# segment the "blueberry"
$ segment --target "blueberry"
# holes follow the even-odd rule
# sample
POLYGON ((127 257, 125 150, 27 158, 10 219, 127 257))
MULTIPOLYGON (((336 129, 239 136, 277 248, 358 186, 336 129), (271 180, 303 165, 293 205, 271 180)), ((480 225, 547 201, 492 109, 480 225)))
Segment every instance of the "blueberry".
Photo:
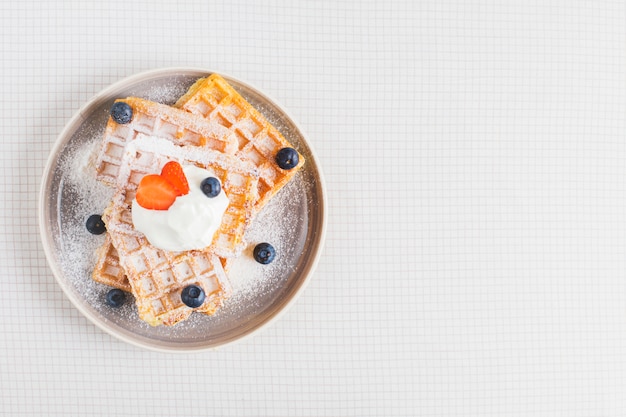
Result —
POLYGON ((118 308, 122 306, 126 300, 126 296, 125 292, 119 289, 115 288, 110 290, 106 295, 106 302, 110 307, 118 308))
POLYGON ((204 194, 208 197, 213 198, 219 195, 220 191, 221 191, 221 187, 220 183, 218 179, 214 177, 209 177, 204 179, 201 183, 201 189, 204 194))
POLYGON ((115 102, 112 107, 110 113, 113 120, 119 124, 125 124, 130 122, 132 118, 133 112, 131 106, 124 102, 115 102))
POLYGON ((181 293, 181 299, 183 303, 189 307, 194 308, 200 307, 203 303, 205 299, 205 294, 202 288, 196 285, 191 285, 184 287, 181 293))
POLYGON ((89 232, 96 235, 100 235, 106 231, 106 227, 100 215, 94 214, 89 217, 86 222, 86 227, 89 232))
POLYGON ((254 259, 258 262, 262 264, 267 264, 271 263, 274 259, 276 254, 274 247, 269 243, 263 242, 255 246, 253 253, 254 259))
POLYGON ((276 162, 280 168, 287 170, 291 169, 298 165, 299 160, 299 156, 296 150, 290 147, 286 147, 279 150, 276 156, 276 162))

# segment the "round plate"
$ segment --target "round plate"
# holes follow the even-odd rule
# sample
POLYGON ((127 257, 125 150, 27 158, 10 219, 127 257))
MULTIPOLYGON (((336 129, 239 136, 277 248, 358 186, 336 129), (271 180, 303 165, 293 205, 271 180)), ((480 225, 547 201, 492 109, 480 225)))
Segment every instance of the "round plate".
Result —
POLYGON ((92 214, 101 214, 114 191, 95 181, 89 158, 97 147, 109 116, 109 110, 115 99, 134 96, 172 105, 199 78, 209 76, 211 71, 183 68, 174 68, 146 72, 125 79, 109 87, 92 99, 72 118, 55 143, 43 175, 39 203, 39 221, 44 250, 54 275, 67 297, 88 319, 107 332, 129 343, 159 351, 185 351, 215 348, 241 339, 254 333, 278 317, 300 294, 315 268, 323 246, 326 221, 326 194, 319 165, 301 130, 280 106, 254 88, 229 76, 221 74, 237 91, 265 116, 306 159, 305 165, 283 189, 258 214, 246 236, 250 246, 232 265, 229 274, 235 292, 213 316, 195 313, 187 320, 176 325, 152 327, 138 318, 132 295, 121 308, 111 308, 103 301, 110 287, 95 282, 90 278, 96 260, 95 251, 104 241, 104 235, 92 235, 85 229, 85 221, 92 214), (271 242, 277 249, 277 259, 269 265, 260 265, 251 258, 252 246, 261 241, 271 242))

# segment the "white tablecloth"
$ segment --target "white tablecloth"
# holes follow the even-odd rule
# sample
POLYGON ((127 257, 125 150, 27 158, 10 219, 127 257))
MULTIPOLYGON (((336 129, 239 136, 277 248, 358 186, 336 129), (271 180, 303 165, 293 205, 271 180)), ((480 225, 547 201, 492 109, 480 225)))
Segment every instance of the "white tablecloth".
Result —
POLYGON ((265 416, 624 416, 626 409, 626 5, 619 1, 319 1, 224 1, 52 2, 28 0, 5 2, 0 6, 1 163, 0 238, 0 415, 265 416), (45 162, 58 133, 82 104, 108 85, 139 71, 174 66, 200 67, 223 72, 253 84, 279 101, 302 127, 321 162, 328 188, 329 218, 326 245, 318 268, 303 296, 279 321, 250 339, 217 351, 180 355, 151 352, 126 344, 100 330, 79 313, 56 284, 44 256, 37 223, 38 190, 45 162))

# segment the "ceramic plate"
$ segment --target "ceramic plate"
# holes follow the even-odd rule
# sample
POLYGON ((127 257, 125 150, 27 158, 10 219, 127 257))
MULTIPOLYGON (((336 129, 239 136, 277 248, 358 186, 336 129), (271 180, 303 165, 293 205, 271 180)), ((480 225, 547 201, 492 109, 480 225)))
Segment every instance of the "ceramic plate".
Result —
POLYGON ((132 295, 121 308, 111 308, 103 300, 110 287, 92 281, 91 274, 95 261, 95 250, 104 242, 104 235, 92 235, 85 229, 85 221, 92 214, 101 214, 113 191, 94 180, 88 159, 98 144, 109 116, 109 110, 115 99, 136 96, 166 104, 173 104, 198 78, 208 76, 212 72, 195 69, 177 68, 152 71, 127 78, 109 87, 91 100, 70 120, 53 147, 43 176, 40 196, 39 219, 44 249, 55 278, 69 299, 88 319, 107 332, 129 343, 159 351, 186 351, 216 348, 241 339, 254 333, 278 317, 299 295, 315 269, 324 241, 326 218, 326 200, 323 179, 315 156, 302 131, 281 107, 258 90, 229 76, 221 74, 243 96, 265 116, 306 159, 305 165, 296 175, 268 204, 256 218, 247 235, 250 246, 234 264, 229 274, 235 293, 214 316, 193 313, 191 318, 174 326, 151 327, 138 318, 132 295), (270 242, 276 247, 278 256, 270 265, 260 265, 251 258, 252 245, 262 241, 270 242))

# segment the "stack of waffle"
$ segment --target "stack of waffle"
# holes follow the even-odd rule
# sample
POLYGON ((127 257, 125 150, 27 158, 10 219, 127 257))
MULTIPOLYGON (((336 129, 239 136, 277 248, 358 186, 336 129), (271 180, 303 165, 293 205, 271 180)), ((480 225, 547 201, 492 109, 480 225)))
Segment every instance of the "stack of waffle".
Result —
POLYGON ((120 124, 109 118, 96 161, 96 177, 115 189, 114 197, 102 216, 107 228, 105 242, 98 252, 98 259, 92 276, 95 281, 130 292, 134 295, 140 318, 152 325, 172 325, 186 319, 194 311, 213 315, 232 291, 227 276, 229 263, 241 254, 246 245, 244 236, 255 215, 291 178, 303 166, 304 158, 300 154, 298 163, 293 169, 281 169, 276 162, 276 154, 280 149, 293 146, 270 123, 220 76, 215 74, 198 80, 173 107, 134 97, 119 100, 129 105, 133 112, 130 123, 120 124), (178 252, 165 251, 150 244, 144 235, 133 227, 131 207, 138 185, 144 175, 158 173, 168 161, 176 161, 183 165, 194 165, 211 171, 220 181, 229 200, 229 204, 211 245, 201 249, 178 252), (181 290, 191 284, 201 287, 207 296, 205 302, 198 308, 190 308, 181 301, 181 290))

